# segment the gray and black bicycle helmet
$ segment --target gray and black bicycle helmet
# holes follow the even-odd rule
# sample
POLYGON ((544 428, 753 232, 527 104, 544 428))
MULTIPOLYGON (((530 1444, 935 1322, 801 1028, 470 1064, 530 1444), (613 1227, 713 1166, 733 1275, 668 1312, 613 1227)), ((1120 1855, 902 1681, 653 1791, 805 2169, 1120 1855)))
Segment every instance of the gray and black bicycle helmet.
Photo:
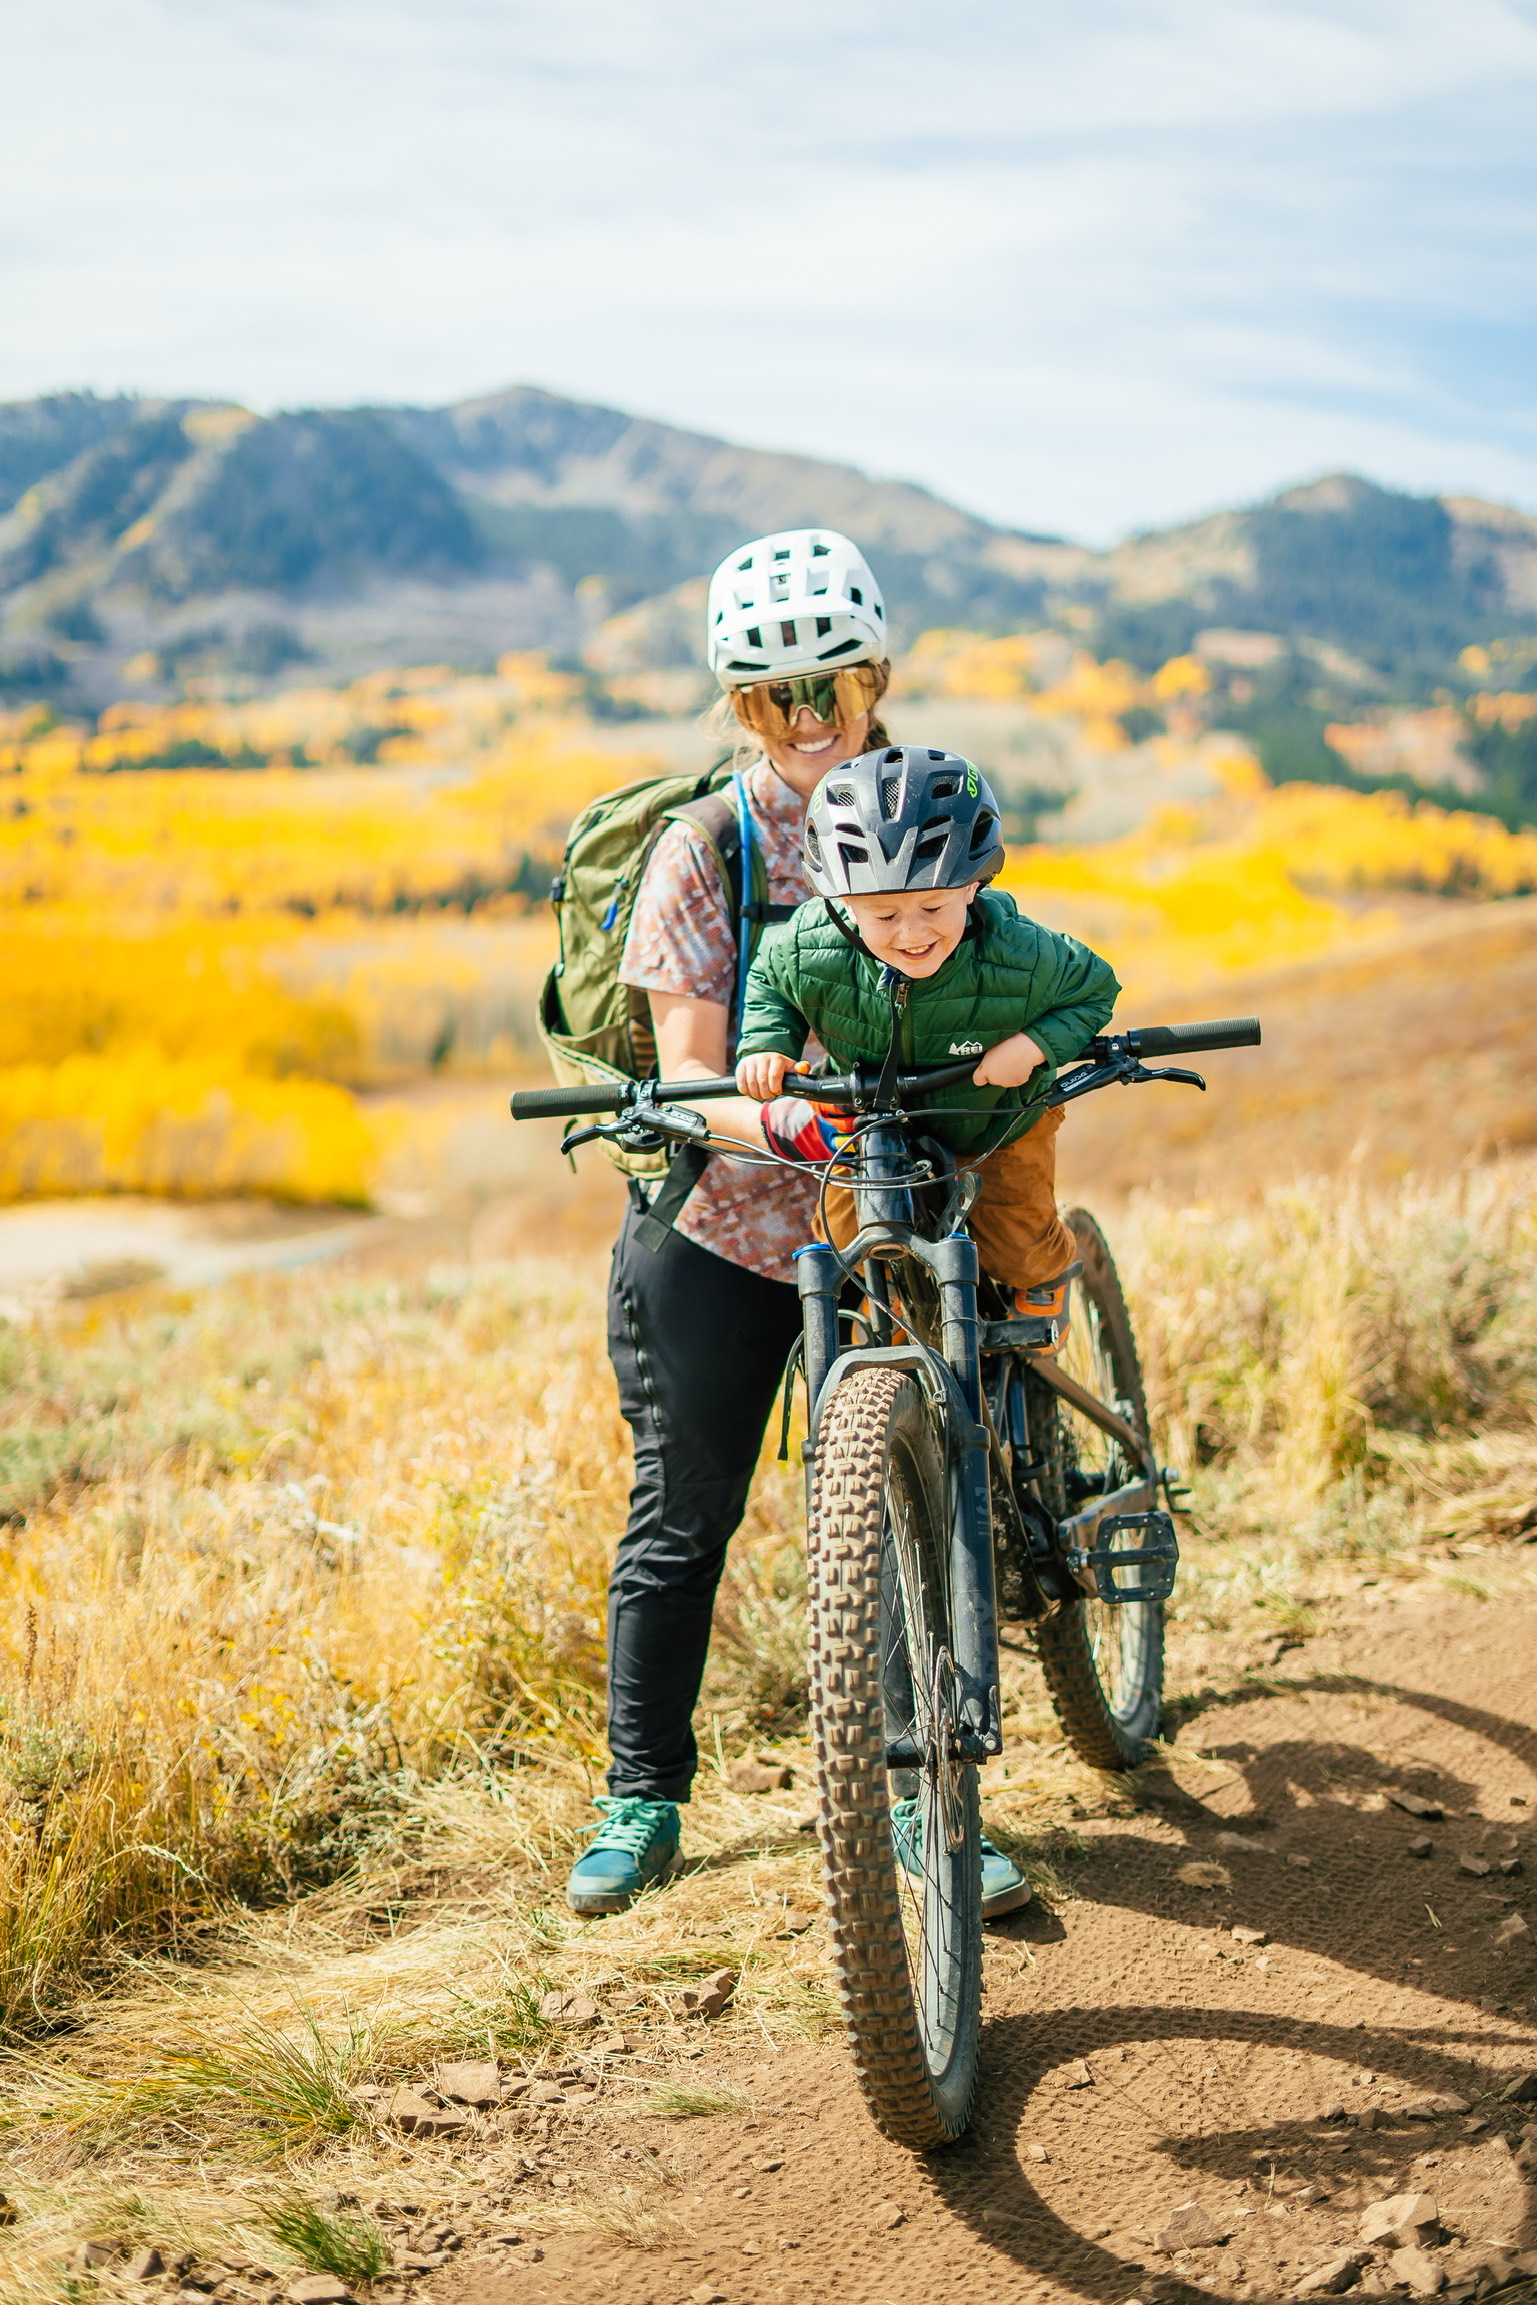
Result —
POLYGON ((894 746, 863 754, 830 771, 813 793, 806 819, 803 854, 808 881, 823 898, 957 887, 989 880, 1004 865, 1000 813, 995 795, 974 765, 956 753, 914 746, 894 746))

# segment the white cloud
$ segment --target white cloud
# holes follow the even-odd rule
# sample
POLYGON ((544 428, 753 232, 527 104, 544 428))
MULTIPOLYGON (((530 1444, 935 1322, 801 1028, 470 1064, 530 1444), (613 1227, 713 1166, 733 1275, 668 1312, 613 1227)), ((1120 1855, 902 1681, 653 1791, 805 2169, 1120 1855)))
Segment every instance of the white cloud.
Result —
POLYGON ((1350 463, 1412 486, 1467 485, 1536 502, 1532 212, 1537 8, 1519 0, 1082 0, 1072 9, 1040 0, 779 0, 766 16, 685 0, 596 0, 559 12, 527 0, 52 0, 8 28, 9 117, 0 160, 0 390, 17 396, 64 382, 231 394, 256 402, 450 398, 524 379, 725 433, 913 475, 1002 519, 1099 535, 1181 514, 1320 468, 1350 463))

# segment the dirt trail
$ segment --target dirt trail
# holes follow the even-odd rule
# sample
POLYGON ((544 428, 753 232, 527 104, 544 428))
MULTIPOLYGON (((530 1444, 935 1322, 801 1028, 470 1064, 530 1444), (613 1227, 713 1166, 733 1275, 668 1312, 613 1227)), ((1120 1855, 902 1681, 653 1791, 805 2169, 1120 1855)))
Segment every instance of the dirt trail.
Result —
POLYGON ((1286 1656, 1283 1671, 1249 1689, 1183 1701, 1173 1758, 1079 1824, 1085 1850, 1068 1899, 989 1932, 983 2086, 973 2134, 952 2152, 919 2161, 885 2143, 868 2122, 839 2044, 756 2055, 739 2030, 717 2029, 689 2073, 743 2090, 753 2112, 676 2122, 607 2115, 598 2102, 551 2127, 547 2158, 500 2198, 531 2237, 438 2274, 426 2290, 445 2305, 501 2305, 546 2297, 577 2305, 671 2305, 718 2296, 727 2305, 900 2305, 955 2293, 974 2300, 1288 2297, 1316 2269, 1361 2249, 1362 2207, 1397 2192, 1429 2193, 1439 2217, 1417 2278, 1389 2265, 1387 2241, 1357 2277, 1366 2291, 1464 2280, 1491 2243, 1531 2251, 1537 2103, 1500 2101, 1507 2082, 1537 2068, 1537 1938, 1495 1946, 1500 1921, 1531 1908, 1537 1853, 1537 1601, 1492 1604, 1421 1585, 1363 1596, 1350 1622, 1286 1656), (666 2200, 678 2237, 646 2250, 597 2234, 536 2234, 540 2190, 615 2182, 641 2142, 681 2172, 666 2200), (1194 2199, 1223 2239, 1181 2253, 1157 2245, 1177 2208, 1194 2199), (1179 1877, 1189 1863, 1219 1868, 1232 1885, 1201 1888, 1179 1877), (1443 1815, 1413 1816, 1391 1803, 1389 1790, 1414 1793, 1443 1815))

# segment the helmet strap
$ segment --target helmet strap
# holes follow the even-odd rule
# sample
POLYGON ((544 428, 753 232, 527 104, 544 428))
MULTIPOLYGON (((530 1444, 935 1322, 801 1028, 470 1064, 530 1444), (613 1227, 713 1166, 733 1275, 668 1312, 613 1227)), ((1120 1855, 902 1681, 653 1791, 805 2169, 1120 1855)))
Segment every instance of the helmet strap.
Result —
POLYGON ((858 933, 843 916, 830 897, 823 896, 822 902, 829 917, 855 951, 874 961, 875 957, 858 933))

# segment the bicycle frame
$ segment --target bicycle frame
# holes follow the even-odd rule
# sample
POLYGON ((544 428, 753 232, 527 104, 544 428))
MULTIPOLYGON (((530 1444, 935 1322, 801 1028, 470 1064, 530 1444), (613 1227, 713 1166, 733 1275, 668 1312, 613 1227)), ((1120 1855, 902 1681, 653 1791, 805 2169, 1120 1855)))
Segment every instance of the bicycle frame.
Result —
MULTIPOLYGON (((975 1192, 974 1171, 954 1185, 935 1239, 917 1224, 908 1130, 922 1123, 922 1110, 904 1112, 905 1102, 972 1079, 974 1059, 913 1075, 863 1065, 844 1077, 787 1075, 784 1088, 863 1116, 863 1126, 842 1161, 853 1190, 857 1230, 845 1249, 810 1243, 795 1256, 803 1319, 801 1351, 808 1394, 808 1485, 826 1404, 851 1370, 873 1362, 911 1370, 926 1392, 952 1467, 949 1569, 960 1754, 972 1762, 1002 1751, 992 1489, 1013 1498, 987 1379, 1003 1406, 1023 1358, 1040 1379, 1120 1446, 1136 1475, 1055 1522, 1049 1558, 1025 1543, 1017 1563, 1030 1580, 1028 1617, 1044 1618, 1082 1593, 1112 1602, 1162 1598, 1167 1588, 1116 1586, 1105 1533, 1116 1524, 1167 1520, 1155 1510, 1160 1489, 1173 1479, 1158 1467, 1148 1436, 1038 1350, 1048 1339, 1033 1320, 979 1321, 977 1249, 963 1223, 975 1192), (906 1316, 897 1341, 886 1269, 906 1259, 924 1267, 936 1286, 940 1312, 938 1345, 915 1334, 906 1316), (865 1292, 869 1343, 844 1343, 840 1330, 839 1297, 855 1271, 865 1292)), ((619 1114, 618 1119, 566 1136, 562 1150, 601 1135, 643 1145, 701 1143, 710 1133, 694 1102, 737 1094, 736 1080, 728 1077, 519 1092, 511 1099, 514 1118, 619 1114)), ((1256 1045, 1259 1021, 1249 1018, 1173 1027, 1150 1027, 1092 1040, 1042 1104, 1064 1104, 1107 1085, 1166 1080, 1206 1088, 1199 1073, 1148 1070, 1144 1057, 1256 1045)), ((1169 1557, 1166 1546, 1113 1553, 1117 1569, 1169 1557)), ((893 1747, 887 1766, 913 1766, 917 1757, 893 1747)))

